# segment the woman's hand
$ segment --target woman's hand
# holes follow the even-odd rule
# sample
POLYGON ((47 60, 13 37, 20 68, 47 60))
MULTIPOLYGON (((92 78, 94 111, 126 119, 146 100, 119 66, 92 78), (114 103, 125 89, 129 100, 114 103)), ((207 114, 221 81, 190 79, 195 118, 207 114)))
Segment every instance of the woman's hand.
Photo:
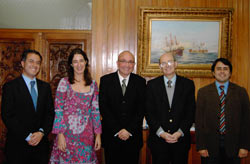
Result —
POLYGON ((64 135, 61 133, 59 133, 58 136, 58 149, 64 152, 66 152, 66 141, 64 135))
POLYGON ((95 151, 100 150, 101 146, 101 134, 96 134, 95 141, 95 151))

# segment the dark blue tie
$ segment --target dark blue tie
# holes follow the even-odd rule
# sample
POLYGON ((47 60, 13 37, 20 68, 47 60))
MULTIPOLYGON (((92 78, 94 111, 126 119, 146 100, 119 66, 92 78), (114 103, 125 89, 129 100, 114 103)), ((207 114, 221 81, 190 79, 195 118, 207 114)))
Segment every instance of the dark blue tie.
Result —
POLYGON ((31 95, 33 102, 35 110, 36 109, 37 103, 37 94, 34 87, 35 83, 35 81, 31 81, 30 83, 31 87, 31 95))

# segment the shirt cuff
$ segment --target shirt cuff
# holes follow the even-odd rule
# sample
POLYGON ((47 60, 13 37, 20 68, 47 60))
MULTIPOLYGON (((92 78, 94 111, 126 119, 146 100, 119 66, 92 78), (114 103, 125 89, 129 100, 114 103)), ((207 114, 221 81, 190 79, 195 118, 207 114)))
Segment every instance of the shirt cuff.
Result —
POLYGON ((30 136, 31 138, 32 134, 31 132, 28 136, 28 138, 27 136, 25 140, 27 141, 30 141, 30 136))
MULTIPOLYGON (((118 132, 113 136, 116 137, 117 136, 119 132, 118 132)), ((129 131, 129 135, 132 136, 132 135, 129 131)))
POLYGON ((184 137, 184 133, 183 132, 179 127, 178 132, 182 133, 181 134, 181 137, 184 137))
POLYGON ((163 132, 165 132, 161 126, 160 126, 157 131, 156 134, 159 138, 160 136, 163 132))

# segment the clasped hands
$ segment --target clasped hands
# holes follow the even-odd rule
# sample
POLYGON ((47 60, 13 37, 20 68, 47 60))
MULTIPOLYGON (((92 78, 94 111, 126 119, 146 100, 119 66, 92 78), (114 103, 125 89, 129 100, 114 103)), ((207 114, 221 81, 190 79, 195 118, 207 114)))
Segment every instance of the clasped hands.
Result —
MULTIPOLYGON (((239 158, 243 158, 248 156, 248 150, 246 149, 239 149, 238 156, 239 158)), ((207 149, 202 149, 204 150, 200 150, 198 151, 201 156, 204 157, 209 157, 209 154, 207 149)))
POLYGON ((131 134, 125 129, 121 129, 117 134, 120 139, 124 141, 126 141, 128 138, 129 140, 129 138, 131 134))
POLYGON ((162 138, 168 143, 174 143, 178 142, 178 140, 181 136, 182 134, 181 133, 177 131, 178 132, 176 132, 172 134, 165 132, 161 133, 160 136, 162 138))
POLYGON ((29 141, 27 141, 29 145, 33 146, 37 146, 40 142, 42 138, 44 135, 43 133, 38 131, 39 132, 34 132, 31 136, 29 141))

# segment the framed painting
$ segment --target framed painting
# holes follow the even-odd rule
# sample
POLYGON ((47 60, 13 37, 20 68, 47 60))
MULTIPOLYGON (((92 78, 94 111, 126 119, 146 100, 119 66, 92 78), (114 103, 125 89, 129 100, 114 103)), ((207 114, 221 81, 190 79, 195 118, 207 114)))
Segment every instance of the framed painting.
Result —
POLYGON ((172 53, 177 61, 178 62, 177 73, 187 77, 207 77, 211 76, 210 68, 213 61, 220 57, 231 59, 231 49, 232 41, 231 37, 232 25, 232 19, 233 9, 229 8, 155 8, 141 7, 139 17, 138 45, 137 66, 137 73, 143 76, 157 76, 161 74, 159 66, 159 59, 162 54, 167 53, 172 53))

